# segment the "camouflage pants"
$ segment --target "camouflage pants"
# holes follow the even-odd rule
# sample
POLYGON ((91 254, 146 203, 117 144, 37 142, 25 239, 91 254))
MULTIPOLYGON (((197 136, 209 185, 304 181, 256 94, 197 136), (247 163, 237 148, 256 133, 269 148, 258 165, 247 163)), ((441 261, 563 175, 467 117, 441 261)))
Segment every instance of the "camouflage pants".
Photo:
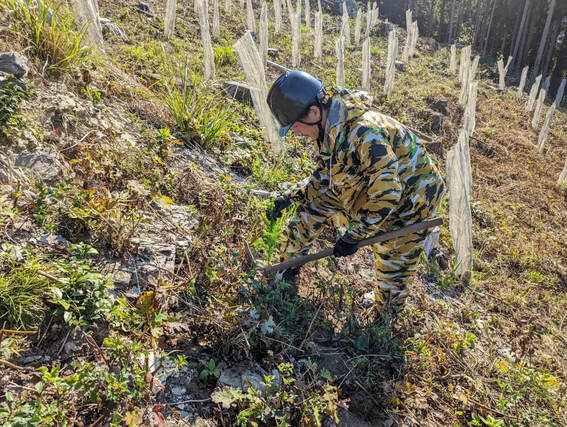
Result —
MULTIPOLYGON (((414 280, 420 255, 423 249, 427 231, 421 231, 372 246, 375 257, 375 302, 379 310, 392 309, 397 312, 402 306, 408 294, 408 288, 414 280)), ((311 246, 325 226, 335 227, 346 226, 361 219, 358 212, 350 212, 344 207, 350 205, 341 200, 340 195, 330 190, 318 195, 313 202, 307 205, 300 204, 294 217, 291 221, 286 238, 281 246, 282 261, 297 255, 307 254, 311 246)), ((388 217, 382 227, 385 232, 436 217, 446 187, 440 176, 432 174, 423 178, 412 188, 406 190, 398 209, 388 217)))

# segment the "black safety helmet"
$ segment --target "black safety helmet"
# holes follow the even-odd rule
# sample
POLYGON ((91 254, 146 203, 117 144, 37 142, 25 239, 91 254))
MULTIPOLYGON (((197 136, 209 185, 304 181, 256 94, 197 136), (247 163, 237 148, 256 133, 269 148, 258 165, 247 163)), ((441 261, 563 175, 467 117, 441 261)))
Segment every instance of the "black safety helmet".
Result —
POLYGON ((299 120, 307 111, 310 106, 315 104, 321 107, 321 102, 326 94, 321 81, 306 72, 296 70, 283 73, 273 84, 267 96, 267 102, 269 107, 281 126, 280 136, 284 136, 298 119, 299 120))

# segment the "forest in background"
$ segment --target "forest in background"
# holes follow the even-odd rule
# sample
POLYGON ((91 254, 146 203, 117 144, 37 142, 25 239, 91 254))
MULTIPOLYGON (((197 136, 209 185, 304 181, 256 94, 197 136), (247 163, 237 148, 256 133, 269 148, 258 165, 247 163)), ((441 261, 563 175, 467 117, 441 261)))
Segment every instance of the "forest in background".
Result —
POLYGON ((509 77, 518 76, 523 67, 530 66, 529 82, 533 82, 538 74, 551 77, 551 94, 555 91, 567 73, 567 1, 553 0, 377 0, 381 16, 396 24, 404 26, 406 9, 411 9, 420 26, 420 34, 434 38, 442 43, 470 45, 488 62, 495 62, 499 56, 513 56, 509 77))

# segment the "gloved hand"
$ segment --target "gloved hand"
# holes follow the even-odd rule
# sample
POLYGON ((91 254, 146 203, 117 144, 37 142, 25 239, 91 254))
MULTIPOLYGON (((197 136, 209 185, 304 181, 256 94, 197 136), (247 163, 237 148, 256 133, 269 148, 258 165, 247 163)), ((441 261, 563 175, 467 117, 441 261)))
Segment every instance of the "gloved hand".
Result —
POLYGON ((269 208, 266 213, 267 218, 272 221, 276 220, 282 216, 282 211, 291 205, 291 200, 289 196, 278 196, 274 201, 274 206, 273 210, 269 208))
POLYGON ((335 244, 333 250, 333 255, 336 257, 342 257, 352 255, 357 252, 358 248, 358 241, 355 240, 344 234, 335 244))

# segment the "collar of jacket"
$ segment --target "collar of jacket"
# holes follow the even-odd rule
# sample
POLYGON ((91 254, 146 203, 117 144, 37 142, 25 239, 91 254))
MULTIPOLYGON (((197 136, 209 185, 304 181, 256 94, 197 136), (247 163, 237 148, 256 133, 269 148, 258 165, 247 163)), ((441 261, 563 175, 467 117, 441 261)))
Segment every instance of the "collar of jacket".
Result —
POLYGON ((338 87, 329 92, 332 97, 330 106, 325 125, 325 135, 322 143, 317 142, 318 153, 323 162, 328 163, 328 173, 329 181, 328 188, 332 189, 332 175, 333 155, 336 151, 336 139, 348 122, 355 120, 371 109, 372 99, 366 92, 350 90, 338 87))

